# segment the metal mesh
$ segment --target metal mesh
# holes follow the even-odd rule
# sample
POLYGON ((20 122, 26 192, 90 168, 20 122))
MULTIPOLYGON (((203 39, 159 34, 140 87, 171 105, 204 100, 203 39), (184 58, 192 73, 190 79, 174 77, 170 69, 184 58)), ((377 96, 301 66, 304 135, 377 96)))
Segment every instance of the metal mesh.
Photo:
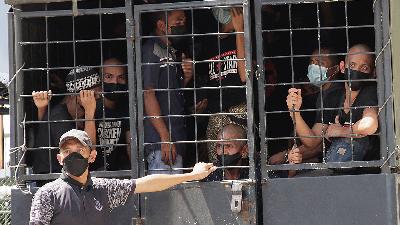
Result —
POLYGON ((14 184, 15 186, 15 182, 13 179, 9 178, 4 178, 0 179, 0 224, 4 225, 8 225, 11 224, 11 189, 14 184))

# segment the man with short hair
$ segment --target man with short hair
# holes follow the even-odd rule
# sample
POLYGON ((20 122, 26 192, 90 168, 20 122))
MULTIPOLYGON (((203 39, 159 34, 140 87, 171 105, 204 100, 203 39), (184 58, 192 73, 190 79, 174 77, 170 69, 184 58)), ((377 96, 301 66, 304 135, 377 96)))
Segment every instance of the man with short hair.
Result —
MULTIPOLYGON (((312 128, 308 126, 298 110, 302 107, 302 96, 301 89, 291 88, 287 97, 287 105, 289 110, 295 110, 295 112, 291 112, 292 119, 296 121, 296 131, 303 145, 299 147, 303 159, 311 157, 320 152, 312 151, 322 144, 323 138, 326 138, 328 147, 326 158, 326 162, 332 162, 359 161, 363 160, 369 148, 370 136, 374 134, 378 128, 377 91, 375 82, 365 81, 360 80, 374 78, 374 58, 369 47, 362 44, 357 44, 350 48, 345 60, 340 62, 340 70, 344 75, 346 82, 341 83, 341 87, 331 89, 323 93, 322 108, 317 114, 315 123, 312 128)), ((319 106, 321 101, 316 101, 319 106)))
POLYGON ((98 154, 95 161, 90 168, 92 170, 119 170, 130 169, 129 126, 129 120, 125 118, 129 117, 128 98, 128 78, 126 66, 117 58, 109 58, 103 61, 103 67, 101 71, 102 76, 104 97, 97 100, 96 105, 96 111, 95 115, 96 121, 96 127, 97 143, 100 147, 97 147, 98 154), (122 145, 127 144, 127 146, 122 145))
MULTIPOLYGON (((88 133, 92 140, 96 140, 94 116, 96 107, 95 92, 99 91, 100 79, 99 75, 94 69, 87 67, 81 66, 71 70, 66 77, 66 89, 70 95, 65 96, 62 102, 50 108, 49 112, 47 111, 51 96, 49 91, 32 92, 33 100, 38 109, 38 119, 42 121, 48 121, 51 123, 38 123, 35 139, 35 147, 57 147, 58 141, 62 134, 69 130, 74 128, 83 129, 88 133), (76 119, 85 119, 85 122, 75 122, 76 119)), ((53 157, 49 157, 49 152, 45 150, 32 151, 29 156, 32 160, 33 173, 39 173, 60 172, 61 168, 58 163, 51 159, 56 157, 57 149, 51 149, 50 152, 53 157)))
POLYGON ((160 174, 147 176, 136 179, 127 179, 121 180, 117 179, 95 178, 91 178, 88 168, 89 164, 94 162, 96 157, 96 150, 92 149, 92 143, 86 132, 74 129, 67 132, 61 136, 59 144, 60 151, 56 158, 63 167, 63 172, 60 178, 41 187, 36 193, 32 202, 30 214, 30 225, 49 225, 53 224, 78 225, 105 225, 110 212, 115 208, 126 203, 128 197, 132 194, 161 191, 183 182, 202 179, 208 176, 216 168, 211 164, 199 163, 194 166, 192 173, 170 175, 160 174))
POLYGON ((185 54, 179 55, 177 49, 182 47, 182 37, 177 36, 171 37, 165 35, 181 35, 186 33, 186 17, 184 11, 180 10, 175 10, 162 13, 156 13, 155 19, 154 35, 159 37, 148 39, 144 44, 142 50, 142 66, 144 111, 147 117, 144 121, 144 142, 148 143, 145 147, 147 158, 149 173, 182 173, 182 171, 170 170, 172 168, 182 168, 182 156, 185 152, 185 147, 183 144, 169 143, 186 140, 185 122, 184 113, 184 100, 182 87, 183 89, 193 77, 191 59, 187 58, 185 54), (175 62, 182 62, 181 64, 175 62))
MULTIPOLYGON (((228 124, 222 128, 218 134, 217 138, 222 141, 217 142, 216 146, 216 150, 218 162, 221 166, 249 166, 248 155, 248 146, 246 141, 247 137, 245 129, 241 126, 236 124, 228 124)), ((210 181, 231 180, 244 179, 249 179, 249 168, 228 168, 224 170, 218 170, 211 175, 207 180, 210 181)))

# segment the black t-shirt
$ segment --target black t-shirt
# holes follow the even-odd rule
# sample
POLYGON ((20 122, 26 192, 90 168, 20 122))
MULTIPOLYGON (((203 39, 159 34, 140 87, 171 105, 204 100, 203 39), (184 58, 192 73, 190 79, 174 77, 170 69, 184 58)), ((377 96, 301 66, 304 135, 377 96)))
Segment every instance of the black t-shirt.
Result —
POLYGON ((208 40, 205 40, 207 44, 205 48, 203 48, 203 53, 202 60, 223 60, 220 62, 213 62, 201 63, 199 66, 200 74, 208 76, 206 87, 245 86, 241 88, 229 88, 217 89, 207 90, 208 109, 211 113, 220 112, 220 97, 222 93, 222 111, 225 111, 231 107, 246 102, 246 92, 245 83, 241 81, 238 69, 236 39, 236 35, 233 34, 218 40, 218 36, 214 36, 208 40))
MULTIPOLYGON (((339 114, 339 120, 342 125, 350 123, 350 112, 346 113, 341 109, 337 108, 342 107, 345 99, 345 93, 344 82, 341 87, 329 89, 329 90, 323 93, 323 108, 329 108, 317 112, 316 119, 316 123, 322 123, 324 124, 335 123, 335 117, 339 114)), ((377 107, 378 104, 376 83, 369 83, 361 89, 358 95, 354 101, 351 107, 362 107, 360 108, 350 109, 351 113, 351 123, 353 124, 362 118, 364 109, 368 106, 373 107, 377 107)), ((317 107, 321 108, 320 100, 317 100, 317 107)))
MULTIPOLYGON (((40 122, 36 128, 35 147, 58 147, 60 137, 66 132, 72 129, 77 128, 77 123, 70 121, 72 122, 59 122, 41 123, 40 122)), ((30 151, 30 156, 32 161, 33 171, 35 173, 46 173, 50 172, 50 160, 52 167, 52 172, 56 173, 61 172, 61 166, 58 162, 56 158, 57 153, 59 152, 58 149, 54 149, 50 150, 50 155, 51 159, 49 159, 49 150, 43 149, 38 150, 30 151)), ((59 104, 50 109, 50 115, 46 112, 42 120, 43 121, 52 121, 71 120, 73 119, 68 112, 67 106, 64 104, 59 104)))
POLYGON ((109 109, 104 107, 104 116, 103 113, 102 101, 97 101, 96 107, 95 118, 100 119, 105 118, 105 120, 96 120, 96 139, 97 145, 104 145, 106 146, 96 147, 97 152, 96 161, 91 166, 91 170, 100 170, 104 169, 104 154, 106 157, 106 170, 117 170, 130 169, 130 159, 129 161, 127 146, 124 145, 120 146, 115 146, 115 144, 127 144, 126 137, 126 132, 129 131, 129 120, 125 117, 129 116, 128 109, 121 104, 114 109, 109 109))

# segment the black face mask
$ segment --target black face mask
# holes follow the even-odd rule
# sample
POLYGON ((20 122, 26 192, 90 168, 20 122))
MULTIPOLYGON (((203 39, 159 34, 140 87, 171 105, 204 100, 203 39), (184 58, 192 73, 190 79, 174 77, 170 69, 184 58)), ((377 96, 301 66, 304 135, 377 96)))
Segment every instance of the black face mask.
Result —
POLYGON ((357 91, 361 89, 366 83, 365 81, 356 81, 359 80, 364 79, 368 79, 371 77, 369 73, 364 73, 359 71, 346 68, 344 72, 344 76, 346 79, 351 81, 351 88, 353 91, 357 91))
POLYGON ((239 151, 238 153, 231 155, 224 154, 224 158, 222 160, 222 155, 218 155, 217 158, 220 164, 220 165, 225 166, 235 166, 242 158, 241 154, 239 151))
POLYGON ((89 163, 88 164, 88 159, 83 157, 80 153, 74 152, 72 153, 71 153, 66 157, 64 159, 63 163, 63 167, 64 171, 71 175, 79 177, 80 176, 85 172, 88 167, 89 163))
MULTIPOLYGON (((108 92, 123 91, 127 91, 127 86, 126 84, 110 83, 105 83, 103 84, 104 90, 104 92, 108 92)), ((129 95, 126 93, 108 93, 103 95, 108 99, 112 101, 120 101, 127 98, 126 97, 129 95)))
MULTIPOLYGON (((180 50, 181 51, 187 48, 188 44, 188 37, 186 36, 180 36, 176 37, 169 37, 168 39, 170 40, 171 44, 176 50, 180 50)), ((180 26, 171 26, 171 35, 183 35, 187 33, 186 26, 182 25, 180 26)))

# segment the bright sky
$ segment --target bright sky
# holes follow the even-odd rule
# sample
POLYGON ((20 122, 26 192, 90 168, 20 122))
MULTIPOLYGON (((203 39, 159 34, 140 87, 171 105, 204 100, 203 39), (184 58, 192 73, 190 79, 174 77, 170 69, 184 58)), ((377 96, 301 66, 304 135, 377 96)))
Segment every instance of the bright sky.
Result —
POLYGON ((0 73, 8 73, 8 31, 7 33, 8 28, 7 13, 9 9, 9 6, 4 3, 4 0, 0 0, 0 33, 3 35, 0 35, 0 73))

